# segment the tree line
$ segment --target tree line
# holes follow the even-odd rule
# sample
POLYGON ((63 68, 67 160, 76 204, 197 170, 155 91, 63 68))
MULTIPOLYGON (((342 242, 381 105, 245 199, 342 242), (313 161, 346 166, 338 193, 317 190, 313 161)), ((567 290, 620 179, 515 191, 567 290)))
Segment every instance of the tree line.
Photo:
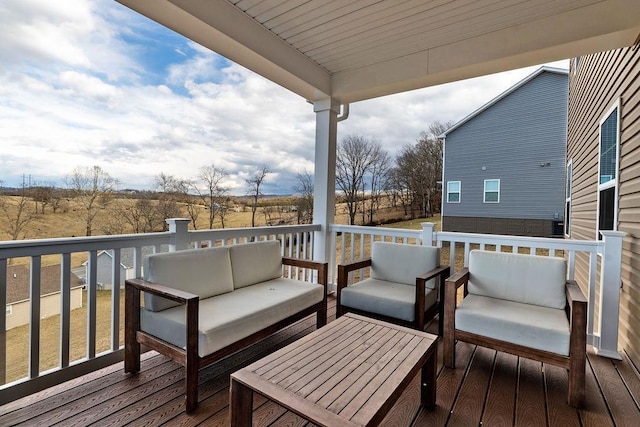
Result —
POLYGON ((404 144, 395 159, 383 148, 380 142, 372 138, 359 135, 349 135, 343 138, 338 145, 337 153, 336 182, 347 210, 350 224, 374 224, 374 213, 380 208, 380 202, 383 196, 390 200, 392 207, 401 206, 405 217, 414 218, 431 216, 435 213, 440 212, 442 195, 441 190, 443 147, 439 135, 452 126, 452 122, 443 123, 436 121, 430 124, 428 130, 421 133, 415 144, 404 144))

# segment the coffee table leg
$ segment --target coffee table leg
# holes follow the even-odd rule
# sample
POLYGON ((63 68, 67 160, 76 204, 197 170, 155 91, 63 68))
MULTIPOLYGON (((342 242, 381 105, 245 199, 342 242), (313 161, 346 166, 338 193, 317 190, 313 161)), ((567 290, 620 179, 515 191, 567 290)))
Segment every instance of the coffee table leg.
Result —
POLYGON ((434 409, 436 402, 436 386, 437 364, 436 352, 433 350, 422 368, 421 377, 421 402, 424 407, 428 409, 434 409))
POLYGON ((253 391, 252 389, 231 378, 230 395, 230 409, 231 427, 250 427, 252 423, 253 391))

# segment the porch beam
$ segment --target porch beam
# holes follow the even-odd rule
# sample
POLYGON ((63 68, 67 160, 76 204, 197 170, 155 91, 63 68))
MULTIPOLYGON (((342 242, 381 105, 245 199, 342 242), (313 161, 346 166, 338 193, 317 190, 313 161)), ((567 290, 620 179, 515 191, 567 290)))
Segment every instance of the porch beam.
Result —
POLYGON ((315 232, 313 260, 325 262, 331 260, 330 227, 334 220, 335 214, 335 187, 336 165, 337 133, 337 118, 340 108, 339 104, 335 99, 328 98, 314 102, 314 110, 316 117, 314 191, 313 224, 321 224, 321 230, 315 232))

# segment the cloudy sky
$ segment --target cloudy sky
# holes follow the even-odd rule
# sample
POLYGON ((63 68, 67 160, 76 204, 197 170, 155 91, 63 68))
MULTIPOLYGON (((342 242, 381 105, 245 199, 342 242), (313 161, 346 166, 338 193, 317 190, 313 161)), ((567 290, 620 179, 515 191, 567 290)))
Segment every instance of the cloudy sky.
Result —
MULTIPOLYGON (((196 179, 199 168, 212 164, 229 172, 228 186, 234 194, 245 194, 245 180, 264 165, 271 171, 264 185, 264 193, 289 194, 299 172, 313 172, 315 118, 311 105, 298 96, 110 0, 1 0, 0 6, 0 180, 4 186, 19 186, 24 175, 39 183, 64 185, 64 177, 78 167, 98 165, 121 182, 120 188, 152 189, 156 175, 163 173, 184 179, 196 179)), ((358 134, 377 139, 392 155, 405 144, 412 144, 432 121, 457 121, 484 104, 538 68, 531 67, 518 70, 351 104, 349 119, 338 124, 338 138, 350 134, 358 134)), ((567 67, 568 63, 563 61, 549 65, 567 67)))

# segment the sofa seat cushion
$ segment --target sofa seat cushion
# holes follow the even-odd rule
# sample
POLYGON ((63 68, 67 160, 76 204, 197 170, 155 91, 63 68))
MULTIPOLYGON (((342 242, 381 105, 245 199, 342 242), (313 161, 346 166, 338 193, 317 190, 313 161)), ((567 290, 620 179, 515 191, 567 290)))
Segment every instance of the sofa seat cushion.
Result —
POLYGON ((561 309, 557 309, 470 294, 469 293, 457 307, 455 313, 455 329, 464 331, 528 347, 547 351, 565 356, 569 356, 570 326, 565 311, 561 309))
MULTIPOLYGON (((201 299, 233 291, 233 281, 229 247, 211 247, 211 248, 195 249, 149 255, 143 259, 144 279, 151 282, 165 285, 200 296, 201 299)), ((146 292, 144 296, 145 307, 153 311, 159 311, 178 306, 176 302, 146 292)))
MULTIPOLYGON (((370 278, 408 285, 415 285, 417 276, 421 275, 439 266, 439 250, 437 247, 414 245, 386 242, 374 242, 372 246, 371 260, 372 260, 370 278)), ((435 289, 435 278, 426 282, 426 288, 435 289)))
MULTIPOLYGON (((369 278, 349 286, 342 289, 341 294, 341 305, 355 309, 361 310, 411 322, 415 321, 415 285, 409 285, 369 278)), ((425 288, 425 306, 429 307, 437 302, 437 291, 425 288)))
MULTIPOLYGON (((324 286, 283 278, 279 278, 236 290, 210 298, 200 300, 199 315, 198 353, 201 357, 219 350, 292 315, 323 300, 324 286)), ((181 306, 158 312, 141 309, 141 329, 181 348, 186 347, 185 328, 185 307, 181 306)))
POLYGON ((564 309, 566 302, 565 292, 566 274, 566 262, 563 258, 476 250, 471 250, 469 257, 469 276, 468 291, 472 294, 559 309, 564 309))

